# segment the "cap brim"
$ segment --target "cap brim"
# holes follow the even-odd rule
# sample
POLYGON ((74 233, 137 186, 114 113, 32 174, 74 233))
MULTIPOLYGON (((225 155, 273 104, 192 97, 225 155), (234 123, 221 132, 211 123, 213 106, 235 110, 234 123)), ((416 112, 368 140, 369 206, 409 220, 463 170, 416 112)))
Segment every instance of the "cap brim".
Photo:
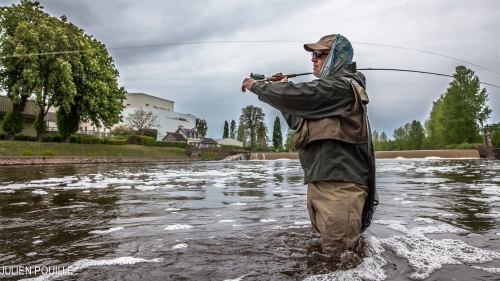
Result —
POLYGON ((330 50, 331 48, 331 47, 317 43, 311 43, 307 44, 304 44, 304 49, 309 52, 313 52, 315 50, 330 50))

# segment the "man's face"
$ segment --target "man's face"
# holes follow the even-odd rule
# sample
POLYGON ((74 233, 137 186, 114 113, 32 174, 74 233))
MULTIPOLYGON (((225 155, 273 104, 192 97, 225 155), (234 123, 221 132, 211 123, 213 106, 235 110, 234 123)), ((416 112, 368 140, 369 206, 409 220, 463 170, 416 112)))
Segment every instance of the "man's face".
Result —
POLYGON ((313 54, 312 52, 312 57, 311 61, 313 62, 313 73, 314 75, 318 75, 321 69, 325 62, 329 52, 331 51, 329 50, 314 50, 313 54), (318 58, 318 55, 320 55, 320 58, 318 58))

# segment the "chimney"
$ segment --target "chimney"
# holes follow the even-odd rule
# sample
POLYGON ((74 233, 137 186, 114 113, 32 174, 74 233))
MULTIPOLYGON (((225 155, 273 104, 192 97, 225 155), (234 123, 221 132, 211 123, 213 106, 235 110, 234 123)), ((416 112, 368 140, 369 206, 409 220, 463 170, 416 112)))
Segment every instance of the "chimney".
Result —
POLYGON ((191 129, 194 131, 197 132, 197 128, 196 127, 191 129))
POLYGON ((183 125, 179 125, 178 127, 179 129, 183 129, 184 128, 183 125))

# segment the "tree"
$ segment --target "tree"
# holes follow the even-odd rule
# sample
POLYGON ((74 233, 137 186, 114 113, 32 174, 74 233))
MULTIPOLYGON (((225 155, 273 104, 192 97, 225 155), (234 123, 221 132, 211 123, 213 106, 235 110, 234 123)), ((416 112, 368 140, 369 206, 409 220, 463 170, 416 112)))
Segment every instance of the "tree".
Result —
POLYGON ((379 151, 388 151, 389 149, 389 141, 387 136, 385 132, 382 132, 380 135, 379 139, 380 143, 379 147, 379 151))
POLYGON ((276 117, 273 128, 273 137, 272 139, 273 147, 277 149, 278 148, 282 148, 283 144, 283 139, 281 129, 280 118, 278 117, 276 117))
POLYGON ((443 98, 443 94, 438 100, 434 102, 428 119, 424 123, 425 132, 427 136, 424 140, 422 147, 424 149, 433 149, 442 148, 445 146, 444 137, 444 128, 442 124, 443 114, 443 105, 444 103, 443 98))
POLYGON ((269 138, 267 134, 268 133, 268 129, 264 122, 260 122, 257 128, 256 144, 258 147, 267 148, 268 146, 269 138))
POLYGON ((243 143, 243 146, 247 146, 247 138, 246 129, 244 125, 240 123, 237 130, 237 140, 243 143))
POLYGON ((242 113, 239 120, 244 127, 246 131, 246 135, 248 136, 250 144, 252 151, 255 148, 257 139, 257 131, 260 127, 264 120, 265 115, 261 108, 253 106, 254 105, 250 105, 242 109, 242 113))
POLYGON ((229 138, 229 126, 227 120, 225 120, 225 122, 223 130, 223 134, 222 138, 229 138))
POLYGON ((408 134, 408 149, 414 150, 418 150, 422 149, 422 144, 425 137, 425 132, 423 127, 420 121, 414 120, 413 120, 410 126, 408 134))
MULTIPOLYGON (((61 114, 65 114, 67 118, 77 119, 78 123, 86 122, 90 122, 92 126, 109 128, 122 121, 123 100, 125 99, 126 92, 123 87, 118 87, 118 81, 119 73, 115 66, 112 58, 103 44, 90 36, 84 34, 83 30, 79 29, 71 23, 67 23, 67 27, 71 32, 75 41, 75 47, 82 51, 78 53, 78 59, 69 61, 72 68, 72 76, 76 89, 76 95, 69 106, 65 106, 59 99, 55 99, 54 104, 63 108, 61 114)), ((58 132, 69 141, 70 133, 75 133, 79 127, 72 127, 73 132, 58 132)), ((151 129, 152 126, 159 126, 156 115, 156 122, 152 122, 150 127, 142 127, 142 129, 151 129)))
POLYGON ((465 142, 470 143, 474 141, 488 118, 492 111, 486 104, 488 100, 488 95, 485 88, 481 89, 479 78, 475 75, 473 71, 463 66, 458 66, 453 76, 454 78, 443 97, 443 113, 441 122, 444 128, 444 137, 446 144, 457 144, 465 142))
POLYGON ((145 110, 140 107, 141 108, 134 109, 132 113, 129 113, 127 117, 126 118, 126 122, 132 126, 135 130, 147 129, 151 129, 154 127, 159 127, 158 115, 154 114, 152 110, 145 110))
POLYGON ((204 119, 199 119, 197 117, 195 122, 196 124, 195 126, 198 132, 199 133, 204 137, 206 136, 208 128, 207 123, 204 119))
POLYGON ((235 139, 236 135, 236 124, 235 120, 232 120, 230 125, 229 138, 235 139))
POLYGON ((372 133, 372 141, 374 148, 375 151, 379 151, 380 149, 380 145, 379 134, 377 130, 374 130, 372 133))
POLYGON ((124 137, 128 136, 133 135, 135 134, 133 129, 132 126, 125 124, 121 124, 116 126, 110 131, 110 133, 111 135, 116 136, 120 136, 124 137))
POLYGON ((293 147, 293 145, 291 141, 292 137, 295 132, 295 130, 289 129, 288 128, 287 132, 285 144, 285 149, 291 151, 293 147))

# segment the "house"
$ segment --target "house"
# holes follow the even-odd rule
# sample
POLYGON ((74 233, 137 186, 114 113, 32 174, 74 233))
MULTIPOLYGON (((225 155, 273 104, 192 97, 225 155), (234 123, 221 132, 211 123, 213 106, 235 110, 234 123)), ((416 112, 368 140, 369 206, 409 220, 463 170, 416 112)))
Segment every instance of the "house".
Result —
POLYGON ((188 129, 185 128, 181 125, 179 125, 177 131, 173 132, 167 132, 167 135, 161 140, 166 142, 175 141, 187 142, 191 147, 205 148, 212 147, 219 147, 218 143, 214 140, 210 138, 205 138, 199 133, 198 133, 196 128, 188 129))
MULTIPOLYGON (((20 133, 27 136, 36 136, 37 134, 33 124, 35 120, 36 114, 35 105, 32 101, 28 100, 25 108, 23 114, 25 121, 23 125, 23 131, 20 133)), ((4 95, 0 95, 0 124, 2 123, 5 116, 8 112, 12 111, 13 107, 10 98, 4 95)), ((55 124, 56 120, 54 107, 51 107, 46 115, 44 119, 48 124, 49 130, 50 132, 51 124, 55 124)), ((1 126, 0 127, 0 133, 3 133, 1 126)))
POLYGON ((220 145, 227 145, 243 147, 243 143, 239 141, 235 140, 231 138, 226 138, 218 140, 217 139, 217 143, 220 145))
POLYGON ((203 138, 202 142, 201 143, 201 147, 204 148, 212 148, 219 147, 218 143, 214 140, 210 138, 203 138))
POLYGON ((182 134, 177 133, 167 132, 167 135, 161 140, 164 142, 177 142, 175 141, 183 142, 187 142, 187 139, 182 136, 182 134))

